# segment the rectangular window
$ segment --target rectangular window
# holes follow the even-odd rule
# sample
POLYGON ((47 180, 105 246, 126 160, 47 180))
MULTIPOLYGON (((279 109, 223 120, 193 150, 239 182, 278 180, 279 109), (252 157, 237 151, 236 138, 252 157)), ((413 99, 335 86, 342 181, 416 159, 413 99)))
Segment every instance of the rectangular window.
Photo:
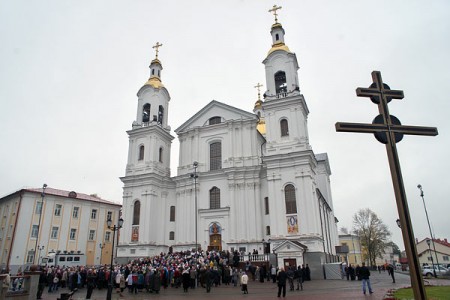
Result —
POLYGON ((76 231, 78 230, 74 229, 71 229, 70 234, 70 240, 75 240, 76 238, 76 231))
POLYGON ((89 233, 89 241, 93 241, 95 237, 95 230, 90 230, 89 233))
POLYGON ((40 202, 38 202, 36 203, 35 214, 41 214, 42 210, 42 204, 44 203, 40 202))
POLYGON ((443 260, 445 261, 449 261, 449 256, 443 256, 443 260))
POLYGON ((39 227, 38 225, 33 225, 32 227, 31 236, 32 238, 36 238, 38 237, 39 227))
POLYGON ((11 224, 8 229, 7 236, 7 238, 11 238, 13 230, 13 225, 11 224))
POLYGON ((175 206, 171 206, 170 209, 170 222, 174 222, 175 220, 175 206))
POLYGON ((270 226, 266 226, 266 235, 271 235, 270 226))
POLYGON ((80 257, 79 256, 75 256, 74 259, 75 262, 79 262, 80 261, 80 257))
POLYGON ((73 208, 72 217, 74 218, 78 218, 79 211, 79 207, 75 207, 73 208))
POLYGON ((264 198, 265 211, 265 215, 268 215, 269 213, 269 198, 267 197, 264 198))
POLYGON ((92 209, 91 214, 91 219, 96 219, 97 217, 97 209, 92 209))
POLYGON ((60 257, 59 260, 59 262, 65 262, 66 261, 66 257, 60 257))
POLYGON ((430 256, 427 257, 428 261, 432 261, 432 257, 430 256))
POLYGON ((221 142, 215 142, 210 144, 210 170, 218 170, 222 168, 221 165, 222 159, 221 161, 222 156, 221 149, 221 142))
POLYGON ((174 231, 171 231, 169 234, 169 240, 174 240, 174 235, 175 235, 174 231))
POLYGON ((61 204, 56 204, 55 207, 54 215, 57 216, 61 216, 61 212, 62 206, 61 204))
POLYGON ((106 232, 105 233, 105 241, 109 242, 110 240, 111 233, 112 232, 108 231, 106 232))
POLYGON ((113 219, 112 216, 112 211, 108 211, 107 214, 107 219, 105 220, 112 220, 113 219))
POLYGON ((33 263, 34 261, 34 250, 30 250, 29 252, 28 250, 26 262, 29 263, 33 263))
POLYGON ((52 227, 51 235, 51 239, 57 239, 58 237, 59 227, 52 227))

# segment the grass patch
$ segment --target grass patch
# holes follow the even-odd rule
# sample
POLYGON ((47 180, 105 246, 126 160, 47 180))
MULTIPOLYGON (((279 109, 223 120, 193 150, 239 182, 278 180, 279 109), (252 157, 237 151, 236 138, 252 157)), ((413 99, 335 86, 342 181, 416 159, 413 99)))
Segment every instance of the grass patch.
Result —
MULTIPOLYGON (((428 300, 450 300, 450 286, 427 286, 425 287, 426 291, 428 300)), ((395 299, 399 300, 404 299, 414 299, 413 292, 412 288, 407 288, 403 289, 399 289, 394 293, 395 299)))

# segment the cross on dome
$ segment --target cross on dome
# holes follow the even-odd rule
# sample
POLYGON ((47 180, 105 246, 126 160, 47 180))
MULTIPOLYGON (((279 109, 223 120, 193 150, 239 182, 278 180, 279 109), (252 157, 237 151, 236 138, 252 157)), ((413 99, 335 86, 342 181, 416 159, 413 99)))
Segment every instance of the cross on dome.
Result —
POLYGON ((151 48, 154 48, 156 51, 156 60, 158 57, 159 47, 163 46, 163 44, 161 44, 158 42, 151 48))
POLYGON ((258 100, 260 100, 260 89, 263 85, 259 83, 257 83, 257 85, 253 87, 256 88, 257 88, 258 92, 258 100))
POLYGON ((267 12, 271 13, 273 12, 275 19, 275 23, 279 22, 278 21, 277 16, 278 16, 277 11, 278 10, 282 8, 281 6, 273 5, 273 6, 274 7, 267 12))

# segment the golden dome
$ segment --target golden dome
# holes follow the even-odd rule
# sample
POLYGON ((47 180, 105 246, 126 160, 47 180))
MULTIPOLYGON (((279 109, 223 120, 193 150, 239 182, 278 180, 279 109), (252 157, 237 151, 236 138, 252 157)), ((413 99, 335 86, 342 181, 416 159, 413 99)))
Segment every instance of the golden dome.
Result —
POLYGON ((162 65, 160 60, 156 58, 152 60, 150 65, 154 64, 155 63, 161 65, 162 65))
POLYGON ((281 24, 277 22, 278 23, 274 23, 271 27, 272 29, 277 27, 281 27, 282 29, 282 25, 281 24))
POLYGON ((267 134, 266 133, 266 130, 265 121, 260 119, 259 123, 258 121, 257 130, 263 135, 267 134))
POLYGON ((268 57, 272 52, 280 50, 283 51, 290 53, 291 53, 290 49, 283 43, 277 43, 276 45, 275 43, 269 51, 267 55, 268 57))
POLYGON ((262 105, 262 101, 261 100, 257 100, 255 103, 254 108, 256 109, 259 108, 257 109, 261 108, 262 105))
POLYGON ((164 87, 164 86, 161 82, 160 78, 155 76, 153 76, 143 85, 149 85, 156 89, 158 89, 164 87))

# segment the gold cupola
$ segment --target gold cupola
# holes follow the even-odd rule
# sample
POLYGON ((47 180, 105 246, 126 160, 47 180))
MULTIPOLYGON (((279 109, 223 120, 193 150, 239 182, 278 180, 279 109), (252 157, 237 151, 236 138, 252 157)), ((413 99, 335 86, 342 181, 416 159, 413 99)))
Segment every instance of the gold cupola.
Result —
POLYGON ((291 52, 284 42, 284 38, 285 32, 282 26, 278 21, 277 16, 278 16, 277 11, 278 10, 282 8, 278 6, 274 5, 272 9, 268 11, 272 13, 273 13, 275 17, 275 22, 272 26, 271 29, 271 33, 273 42, 272 47, 269 51, 267 55, 268 57, 272 52, 280 50, 290 53, 292 53, 291 52))
POLYGON ((262 135, 265 135, 266 131, 265 122, 263 114, 262 106, 263 102, 260 98, 260 89, 263 85, 259 83, 254 87, 258 89, 258 99, 255 103, 253 111, 258 117, 257 131, 258 130, 262 135))
POLYGON ((164 86, 161 81, 161 72, 163 68, 161 62, 158 58, 159 47, 163 46, 158 41, 155 46, 151 47, 156 50, 156 55, 155 59, 152 60, 149 67, 150 69, 150 76, 149 80, 145 83, 145 85, 149 85, 156 89, 158 89, 164 87, 164 86))

